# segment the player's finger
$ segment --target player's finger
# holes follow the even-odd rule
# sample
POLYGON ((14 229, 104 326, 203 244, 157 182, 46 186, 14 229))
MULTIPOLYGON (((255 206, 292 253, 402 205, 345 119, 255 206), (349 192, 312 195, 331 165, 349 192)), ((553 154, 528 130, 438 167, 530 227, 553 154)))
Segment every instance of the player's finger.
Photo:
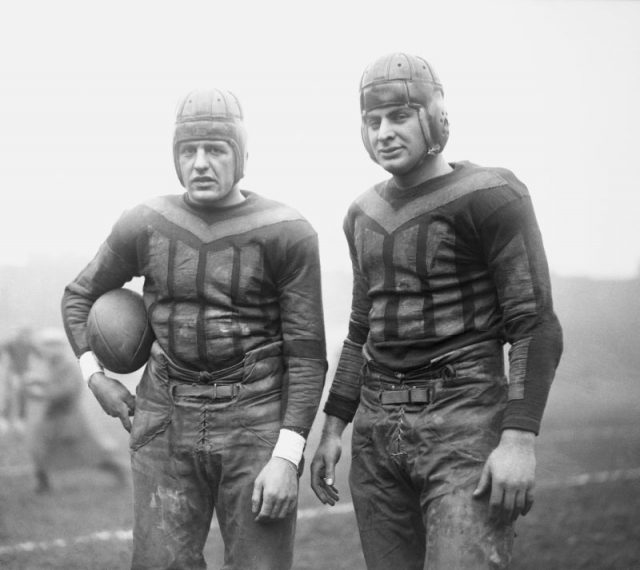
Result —
POLYGON ((328 476, 327 478, 324 462, 319 461, 312 463, 311 484, 313 490, 320 501, 324 504, 335 505, 335 503, 339 498, 336 488, 328 484, 328 476))
POLYGON ((324 504, 328 503, 329 498, 322 487, 314 481, 312 479, 312 489, 319 500, 324 504))
POLYGON ((532 489, 527 489, 526 493, 525 494, 525 503, 524 507, 522 511, 523 516, 527 514, 531 509, 533 505, 534 501, 533 493, 532 489))
POLYGON ((252 513, 256 514, 260 512, 262 501, 262 494, 263 490, 262 485, 257 479, 254 485, 251 502, 252 504, 252 513))
POLYGON ((285 518, 292 512, 295 507, 296 502, 295 497, 291 499, 283 500, 277 512, 276 512, 274 508, 274 518, 281 519, 285 518))
POLYGON ((339 495, 337 490, 334 485, 335 481, 335 463, 333 460, 327 459, 325 465, 325 475, 323 479, 323 485, 325 489, 326 494, 331 500, 330 504, 333 506, 335 502, 339 500, 339 495))
POLYGON ((128 413, 130 416, 135 414, 135 406, 136 402, 135 397, 133 394, 129 394, 129 395, 126 400, 126 402, 128 409, 128 413))
POLYGON ((500 518, 503 523, 508 524, 517 517, 519 513, 516 510, 517 494, 517 490, 506 489, 504 493, 501 508, 501 514, 500 518))
POLYGON ((130 433, 132 425, 130 420, 128 414, 127 414, 123 416, 119 416, 119 418, 125 430, 130 433))
POLYGON ((285 502, 283 499, 275 498, 271 500, 269 498, 265 498, 263 501, 262 507, 259 515, 258 520, 264 520, 268 519, 273 520, 278 519, 283 506, 285 506, 285 502))
POLYGON ((504 489, 499 485, 494 483, 491 487, 491 493, 489 501, 489 515, 490 519, 494 522, 498 522, 501 518, 503 502, 504 493, 504 489))
POLYGON ((118 408, 116 415, 120 420, 124 428, 127 432, 131 432, 131 422, 129 416, 129 412, 128 407, 123 402, 118 408))
POLYGON ((515 496, 514 507, 511 520, 515 521, 519 515, 524 515, 526 506, 526 491, 522 490, 517 492, 515 496))
POLYGON ((328 498, 323 485, 322 482, 323 481, 324 469, 323 465, 318 461, 314 460, 311 465, 311 486, 318 499, 325 505, 328 499, 328 498))
POLYGON ((490 480, 490 471, 487 463, 485 465, 482 471, 480 479, 476 488, 473 493, 473 498, 478 498, 484 494, 489 488, 490 480))
POLYGON ((256 521, 263 521, 268 520, 273 518, 274 506, 274 501, 269 499, 263 496, 262 504, 259 512, 256 518, 256 521))
POLYGON ((327 496, 331 499, 334 503, 339 500, 339 492, 337 488, 333 485, 328 483, 328 478, 323 481, 327 496))
POLYGON ((329 483, 330 479, 326 477, 322 478, 320 483, 323 495, 326 499, 326 503, 330 504, 332 507, 339 499, 339 493, 336 487, 329 483))
POLYGON ((323 481, 327 487, 331 487, 335 480, 335 463, 328 458, 325 459, 324 472, 324 477, 323 481))

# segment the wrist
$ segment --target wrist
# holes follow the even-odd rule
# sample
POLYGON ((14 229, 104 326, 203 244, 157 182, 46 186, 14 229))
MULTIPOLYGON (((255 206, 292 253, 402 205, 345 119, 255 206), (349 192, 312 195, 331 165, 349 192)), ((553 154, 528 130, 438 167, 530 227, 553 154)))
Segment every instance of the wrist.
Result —
POLYGON ((80 356, 78 360, 81 372, 84 379, 88 384, 93 375, 98 372, 102 373, 103 369, 91 351, 87 351, 80 356))
POLYGON ((348 422, 343 419, 339 417, 327 414, 325 418, 325 421, 322 432, 322 439, 336 438, 339 439, 341 438, 343 432, 348 424, 348 422))
POLYGON ((272 460, 280 462, 285 464, 291 468, 296 474, 298 471, 298 467, 295 463, 290 460, 283 457, 272 455, 272 460))
POLYGON ((526 445, 533 446, 535 442, 536 436, 535 432, 529 431, 510 428, 502 431, 500 442, 501 444, 520 445, 526 445))
POLYGON ((272 453, 272 457, 276 457, 287 460, 297 468, 302 457, 306 441, 301 435, 291 430, 281 428, 278 439, 272 453))

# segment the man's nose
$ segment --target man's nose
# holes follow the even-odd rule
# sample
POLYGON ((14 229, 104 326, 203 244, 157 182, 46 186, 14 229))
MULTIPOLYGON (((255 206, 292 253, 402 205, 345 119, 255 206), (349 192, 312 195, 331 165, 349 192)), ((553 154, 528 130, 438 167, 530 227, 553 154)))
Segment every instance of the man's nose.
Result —
POLYGON ((392 138, 395 134, 392 123, 386 119, 382 119, 379 127, 378 134, 378 138, 381 140, 386 140, 392 138))
POLYGON ((194 167, 199 170, 203 170, 207 168, 208 164, 206 160, 206 156, 205 152, 203 148, 197 148, 196 153, 194 167))

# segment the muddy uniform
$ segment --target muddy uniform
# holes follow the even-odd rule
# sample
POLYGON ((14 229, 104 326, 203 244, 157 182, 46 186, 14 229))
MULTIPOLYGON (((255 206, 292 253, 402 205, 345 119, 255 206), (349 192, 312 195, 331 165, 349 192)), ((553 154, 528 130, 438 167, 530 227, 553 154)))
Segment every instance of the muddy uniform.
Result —
POLYGON ((144 299, 156 338, 150 359, 138 388, 131 440, 135 498, 134 567, 204 568, 202 552, 215 506, 226 548, 225 568, 287 568, 291 562, 296 513, 267 524, 255 523, 251 508, 251 492, 257 475, 268 461, 282 427, 307 437, 321 396, 326 366, 317 236, 306 220, 291 208, 243 190, 245 201, 225 208, 192 208, 184 195, 160 197, 125 212, 94 259, 66 289, 63 304, 66 327, 77 356, 88 350, 86 327, 87 313, 98 295, 121 286, 134 276, 144 276, 144 299))
POLYGON ((482 546, 495 549, 496 556, 509 556, 512 528, 494 528, 488 522, 487 503, 470 497, 489 453, 496 447, 502 429, 513 428, 537 433, 553 375, 561 352, 561 329, 553 311, 547 262, 527 188, 508 170, 484 168, 465 162, 453 164, 453 171, 409 189, 399 189, 392 180, 375 186, 352 203, 344 227, 351 254, 354 276, 353 299, 349 330, 324 412, 354 423, 350 483, 368 568, 422 568, 424 558, 437 562, 439 554, 428 547, 431 542, 451 548, 482 546), (510 343, 508 385, 504 373, 502 346, 510 343))

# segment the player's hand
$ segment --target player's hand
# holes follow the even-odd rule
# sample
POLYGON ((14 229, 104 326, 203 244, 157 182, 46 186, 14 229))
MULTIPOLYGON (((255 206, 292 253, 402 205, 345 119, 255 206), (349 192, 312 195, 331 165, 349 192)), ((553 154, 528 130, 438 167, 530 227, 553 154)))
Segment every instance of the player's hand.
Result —
POLYGON ((490 510, 490 518, 493 522, 507 524, 516 520, 518 516, 527 514, 533 505, 533 495, 536 460, 534 447, 535 433, 518 430, 504 430, 499 444, 489 456, 483 469, 479 483, 473 494, 474 498, 478 498, 490 490, 489 506, 490 510))
POLYGON ((135 398, 123 384, 117 380, 108 376, 101 372, 97 372, 91 375, 88 385, 91 390, 105 412, 110 416, 119 418, 124 428, 129 432, 131 431, 131 421, 129 417, 134 414, 135 408, 135 398))
POLYGON ((332 506, 339 500, 339 493, 337 489, 334 485, 335 481, 335 467, 341 457, 342 449, 341 436, 335 433, 329 433, 325 431, 323 434, 311 464, 311 485, 313 490, 320 501, 324 504, 328 504, 332 506))
POLYGON ((256 516, 256 522, 266 522, 283 519, 295 510, 297 505, 298 489, 298 477, 297 468, 291 461, 278 457, 272 457, 259 474, 254 484, 252 499, 252 511, 256 516))

